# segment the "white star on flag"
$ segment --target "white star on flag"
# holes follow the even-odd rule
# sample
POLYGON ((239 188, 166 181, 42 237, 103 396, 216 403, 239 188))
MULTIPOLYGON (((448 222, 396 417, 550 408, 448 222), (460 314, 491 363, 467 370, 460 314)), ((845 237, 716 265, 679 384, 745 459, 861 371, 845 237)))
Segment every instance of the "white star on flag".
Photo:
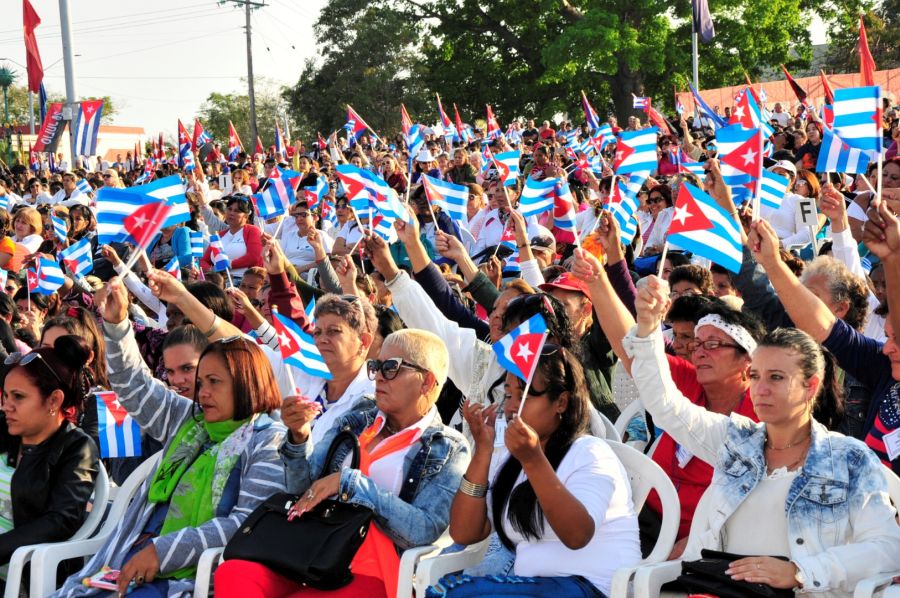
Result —
POLYGON ((143 228, 146 224, 148 221, 148 219, 141 215, 135 217, 134 222, 136 228, 143 228))
POLYGON ((282 331, 279 337, 280 344, 284 347, 287 348, 291 347, 291 338, 286 331, 282 331))
POLYGON ((523 359, 523 360, 527 360, 532 354, 533 356, 533 351, 530 350, 527 342, 520 343, 519 350, 517 356, 523 359))
POLYGON ((688 210, 687 206, 679 206, 681 207, 676 207, 674 217, 673 215, 673 220, 677 220, 683 227, 686 220, 691 217, 690 211, 688 210))
POLYGON ((740 156, 745 160, 745 164, 749 164, 753 163, 758 152, 756 152, 752 149, 748 149, 748 151, 744 154, 740 156))
POLYGON ((734 110, 733 114, 739 119, 743 119, 744 115, 744 109, 743 105, 738 105, 734 110))

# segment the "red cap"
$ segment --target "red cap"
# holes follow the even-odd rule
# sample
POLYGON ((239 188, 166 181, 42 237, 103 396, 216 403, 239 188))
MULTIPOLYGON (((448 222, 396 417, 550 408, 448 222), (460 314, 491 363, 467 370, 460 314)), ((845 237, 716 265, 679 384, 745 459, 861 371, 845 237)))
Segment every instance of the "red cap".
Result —
POLYGON ((590 299, 586 283, 569 272, 565 272, 551 282, 542 284, 538 287, 543 291, 548 292, 554 288, 582 293, 586 298, 590 299))

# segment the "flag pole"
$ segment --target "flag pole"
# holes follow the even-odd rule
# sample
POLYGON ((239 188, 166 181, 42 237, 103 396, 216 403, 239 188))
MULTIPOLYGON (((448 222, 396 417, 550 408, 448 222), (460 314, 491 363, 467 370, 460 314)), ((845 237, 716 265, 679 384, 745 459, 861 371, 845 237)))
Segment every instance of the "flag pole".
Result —
POLYGON ((531 373, 526 382, 518 410, 515 417, 519 418, 520 417, 526 401, 532 380, 538 364, 542 351, 547 339, 547 333, 545 332, 542 337, 537 349, 537 355, 535 358, 535 362, 531 373))
POLYGON ((752 221, 757 222, 760 217, 761 188, 763 175, 764 161, 763 157, 764 147, 764 130, 762 121, 759 122, 759 148, 759 160, 760 162, 754 196, 752 202, 752 221))
POLYGON ((668 244, 667 239, 664 243, 662 253, 660 257, 660 261, 658 271, 658 277, 662 278, 663 274, 664 266, 666 260, 668 248, 668 244))
POLYGON ((232 276, 229 268, 226 267, 226 273, 229 283, 229 285, 232 289, 235 286, 233 282, 232 276))

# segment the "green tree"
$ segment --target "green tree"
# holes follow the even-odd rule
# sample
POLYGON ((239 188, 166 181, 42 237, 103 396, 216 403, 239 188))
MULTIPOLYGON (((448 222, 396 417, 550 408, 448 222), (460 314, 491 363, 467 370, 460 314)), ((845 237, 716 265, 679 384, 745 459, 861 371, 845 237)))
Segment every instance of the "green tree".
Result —
POLYGON ((863 13, 869 45, 876 67, 880 70, 900 67, 900 0, 882 0, 876 3, 869 0, 842 0, 825 5, 835 25, 829 29, 827 60, 829 71, 857 73, 860 65, 857 45, 859 37, 859 14, 863 13))
MULTIPOLYGON (((10 120, 12 124, 25 124, 29 123, 28 110, 28 94, 27 87, 15 85, 9 88, 10 120)), ((101 124, 110 124, 117 113, 117 108, 110 96, 103 96, 104 103, 101 124)), ((48 103, 59 102, 65 102, 65 96, 48 91, 48 103)), ((40 112, 37 96, 35 96, 34 109, 36 128, 40 126, 40 112)), ((88 100, 101 99, 100 97, 86 97, 81 100, 88 100)))
MULTIPOLYGON (((245 94, 212 92, 201 106, 197 115, 206 130, 218 142, 227 143, 229 127, 229 121, 234 125, 246 151, 252 152, 255 146, 255 139, 250 139, 249 112, 249 96, 245 94)), ((266 148, 274 143, 276 119, 283 129, 285 108, 280 96, 282 90, 271 82, 264 79, 257 79, 255 83, 257 126, 262 143, 266 148)), ((293 120, 289 120, 290 132, 293 137, 297 137, 296 124, 293 120)))

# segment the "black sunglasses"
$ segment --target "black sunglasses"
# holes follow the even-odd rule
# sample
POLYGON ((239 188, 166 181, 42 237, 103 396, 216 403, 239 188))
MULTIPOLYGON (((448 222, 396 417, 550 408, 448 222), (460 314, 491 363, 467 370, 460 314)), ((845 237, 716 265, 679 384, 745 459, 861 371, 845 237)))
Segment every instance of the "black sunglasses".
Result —
POLYGON ((56 372, 42 356, 41 354, 34 351, 28 353, 16 352, 8 355, 4 361, 4 364, 8 366, 17 365, 24 366, 36 360, 37 358, 59 383, 61 387, 65 388, 69 387, 62 380, 56 372))
POLYGON ((427 369, 399 358, 390 358, 392 359, 382 360, 372 359, 367 361, 368 378, 374 381, 379 371, 386 381, 394 380, 399 373, 400 369, 404 367, 423 373, 429 373, 427 369))

